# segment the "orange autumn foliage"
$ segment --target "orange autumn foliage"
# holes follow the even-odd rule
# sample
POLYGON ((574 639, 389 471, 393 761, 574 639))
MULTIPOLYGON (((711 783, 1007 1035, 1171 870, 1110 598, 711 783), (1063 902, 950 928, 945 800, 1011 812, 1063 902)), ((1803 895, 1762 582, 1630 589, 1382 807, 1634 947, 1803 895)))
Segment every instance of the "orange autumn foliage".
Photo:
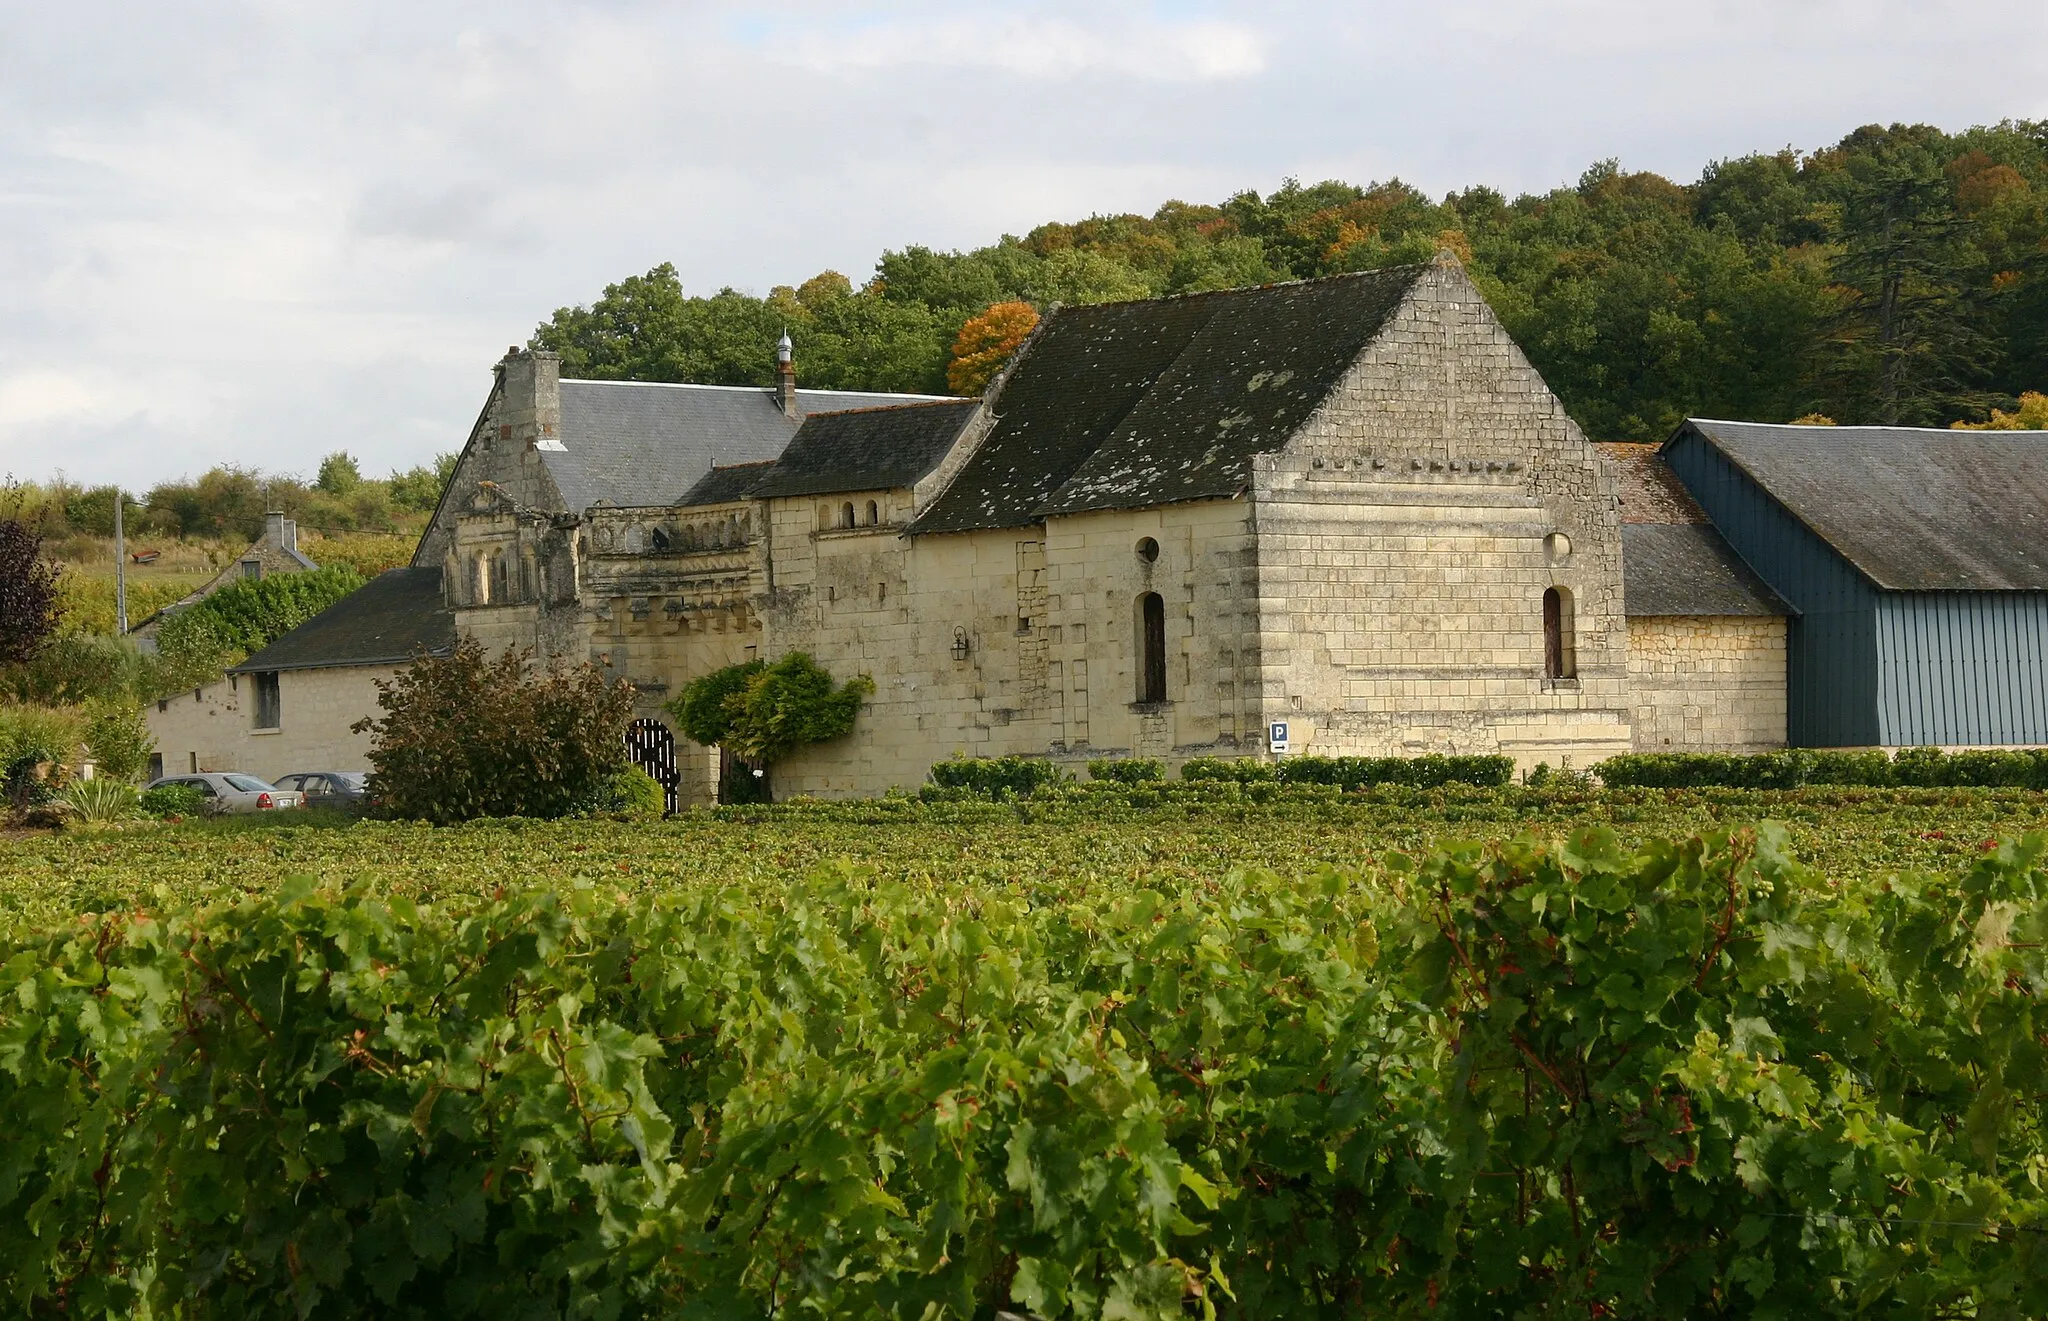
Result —
POLYGON ((1028 302, 1013 301, 994 304, 981 314, 965 321, 956 339, 947 373, 948 386, 958 395, 980 394, 1039 322, 1039 315, 1028 302))

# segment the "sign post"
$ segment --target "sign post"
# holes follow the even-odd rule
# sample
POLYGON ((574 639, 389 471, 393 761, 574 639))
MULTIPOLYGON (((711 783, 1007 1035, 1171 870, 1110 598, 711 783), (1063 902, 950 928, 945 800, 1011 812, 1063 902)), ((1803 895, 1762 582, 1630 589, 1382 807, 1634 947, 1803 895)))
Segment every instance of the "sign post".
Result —
POLYGON ((1289 752, 1289 723, 1283 720, 1269 721, 1269 749, 1277 756, 1283 756, 1289 752))

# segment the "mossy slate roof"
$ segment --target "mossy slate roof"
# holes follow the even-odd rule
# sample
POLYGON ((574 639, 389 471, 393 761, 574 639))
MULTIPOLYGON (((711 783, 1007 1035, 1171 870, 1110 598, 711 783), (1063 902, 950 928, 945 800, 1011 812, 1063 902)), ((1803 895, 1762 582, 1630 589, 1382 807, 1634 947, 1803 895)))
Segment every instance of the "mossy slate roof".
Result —
POLYGON ((443 601, 440 568, 396 568, 383 573, 232 668, 231 672, 244 673, 404 663, 422 653, 440 655, 451 652, 457 640, 453 612, 443 601))
POLYGON ((2048 591, 2048 431, 1967 431, 1875 426, 1798 426, 1689 419, 1679 430, 1698 433, 1778 503, 1882 589, 1905 591, 2048 591))
POLYGON ((853 491, 894 489, 912 486, 938 464, 980 407, 980 401, 972 399, 810 414, 774 466, 750 493, 756 498, 780 498, 853 491))
POLYGON ((776 461, 772 459, 713 468, 688 489, 678 504, 687 507, 729 503, 748 499, 775 469, 776 461))
POLYGON ((1029 525, 1049 516, 1237 495, 1249 482, 1253 456, 1280 448, 1326 398, 1429 266, 1418 265, 1247 289, 1057 309, 1030 340, 991 401, 992 427, 956 479, 909 528, 913 534, 1029 525))

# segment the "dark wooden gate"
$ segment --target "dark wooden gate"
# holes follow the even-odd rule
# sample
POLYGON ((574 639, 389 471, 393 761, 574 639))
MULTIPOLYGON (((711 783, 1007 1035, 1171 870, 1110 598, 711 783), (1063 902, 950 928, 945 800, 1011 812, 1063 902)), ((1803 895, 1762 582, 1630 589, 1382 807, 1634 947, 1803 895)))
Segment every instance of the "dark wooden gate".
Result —
POLYGON ((663 787, 666 812, 673 814, 679 808, 678 794, 679 778, 673 733, 661 722, 653 719, 638 719, 629 726, 627 740, 630 759, 663 787))

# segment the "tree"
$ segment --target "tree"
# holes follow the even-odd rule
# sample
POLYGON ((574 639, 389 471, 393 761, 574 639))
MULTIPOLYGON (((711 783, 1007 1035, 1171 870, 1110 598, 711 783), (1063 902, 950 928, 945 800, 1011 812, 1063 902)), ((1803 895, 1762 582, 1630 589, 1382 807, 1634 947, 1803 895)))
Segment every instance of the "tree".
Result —
POLYGON ((956 395, 978 395, 1003 368, 1040 321, 1039 314, 1028 302, 1010 301, 995 304, 963 324, 953 344, 952 359, 947 370, 947 384, 956 395))
POLYGON ((605 806, 627 761, 625 731, 633 710, 633 688, 624 680, 608 680, 596 666, 532 668, 532 653, 507 651, 490 658, 479 643, 469 638, 444 657, 420 657, 378 688, 383 717, 357 721, 353 731, 372 733, 370 792, 390 815, 445 824, 484 817, 562 817, 605 806))
POLYGON ((321 463, 315 485, 318 490, 334 496, 346 496, 353 492, 363 481, 357 462, 345 451, 337 451, 328 455, 321 463))
POLYGON ((42 558, 40 529, 18 518, 0 518, 0 664, 16 664, 29 660, 55 631, 59 622, 57 568, 42 558))
POLYGON ((1951 424, 1954 429, 1983 430, 2048 430, 2048 394, 2030 391, 2020 394, 2017 411, 2009 412, 1993 408, 1988 419, 1982 422, 1957 421, 1951 424))
MULTIPOLYGON (((830 675, 806 653, 792 652, 771 665, 757 660, 726 667, 695 679, 665 707, 684 734, 702 745, 719 747, 762 772, 800 747, 836 739, 851 732, 861 705, 875 691, 872 679, 862 674, 836 688, 830 675)), ((720 789, 723 801, 740 801, 735 788, 752 790, 752 784, 732 785, 730 775, 741 767, 733 765, 720 789)))

